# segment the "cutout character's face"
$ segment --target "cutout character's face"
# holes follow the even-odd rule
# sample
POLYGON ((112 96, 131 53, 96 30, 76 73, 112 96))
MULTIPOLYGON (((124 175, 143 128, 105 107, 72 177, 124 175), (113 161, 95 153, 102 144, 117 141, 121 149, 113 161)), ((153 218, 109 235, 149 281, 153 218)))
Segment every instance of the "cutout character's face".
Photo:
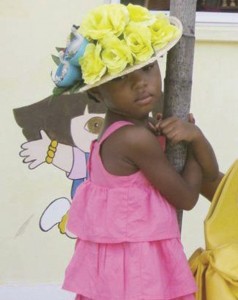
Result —
POLYGON ((75 145, 80 149, 85 152, 89 152, 90 150, 90 146, 92 141, 97 138, 98 135, 102 128, 104 120, 104 114, 100 114, 88 113, 88 110, 87 105, 84 114, 76 117, 71 120, 71 135, 73 139, 75 145))

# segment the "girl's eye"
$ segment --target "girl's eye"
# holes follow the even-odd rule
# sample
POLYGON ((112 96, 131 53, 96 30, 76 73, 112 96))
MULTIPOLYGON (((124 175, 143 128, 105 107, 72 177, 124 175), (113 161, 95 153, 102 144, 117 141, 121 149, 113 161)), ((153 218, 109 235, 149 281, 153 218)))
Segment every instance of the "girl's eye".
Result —
POLYGON ((144 71, 148 71, 152 69, 155 65, 155 62, 154 62, 150 64, 149 64, 142 68, 143 70, 144 71))

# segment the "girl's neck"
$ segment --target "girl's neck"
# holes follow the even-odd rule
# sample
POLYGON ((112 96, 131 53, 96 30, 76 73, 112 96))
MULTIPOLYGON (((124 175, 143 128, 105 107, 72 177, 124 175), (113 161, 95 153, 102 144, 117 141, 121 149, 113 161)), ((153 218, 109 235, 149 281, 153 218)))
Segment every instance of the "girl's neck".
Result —
POLYGON ((145 125, 149 122, 148 121, 149 116, 147 115, 140 119, 136 119, 123 115, 120 114, 112 111, 107 111, 105 117, 105 126, 109 126, 113 123, 117 122, 118 121, 126 121, 131 122, 137 125, 142 125, 147 126, 145 125))

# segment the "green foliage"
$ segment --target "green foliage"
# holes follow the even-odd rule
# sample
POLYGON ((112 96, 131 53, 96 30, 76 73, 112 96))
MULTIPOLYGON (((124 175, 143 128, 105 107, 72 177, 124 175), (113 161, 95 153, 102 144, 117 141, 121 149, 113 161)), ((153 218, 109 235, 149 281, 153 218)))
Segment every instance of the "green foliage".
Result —
POLYGON ((57 52, 64 51, 66 49, 61 47, 56 47, 57 52))
POLYGON ((60 61, 59 57, 55 55, 51 55, 51 56, 53 60, 57 66, 60 64, 60 61))
POLYGON ((55 87, 53 90, 53 95, 55 96, 59 96, 68 91, 69 89, 70 88, 55 87))

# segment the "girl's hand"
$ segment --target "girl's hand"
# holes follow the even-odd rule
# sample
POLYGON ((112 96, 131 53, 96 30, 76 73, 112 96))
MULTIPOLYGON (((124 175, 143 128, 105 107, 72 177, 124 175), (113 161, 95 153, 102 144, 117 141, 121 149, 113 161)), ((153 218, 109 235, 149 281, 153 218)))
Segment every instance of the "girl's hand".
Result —
POLYGON ((159 129, 162 134, 166 136, 167 140, 168 138, 172 144, 176 144, 182 141, 186 141, 186 142, 190 143, 200 138, 201 134, 201 132, 197 126, 194 125, 195 121, 192 114, 189 114, 188 119, 188 121, 184 121, 174 116, 172 117, 167 118, 164 120, 160 121, 159 125, 159 129))
POLYGON ((209 142, 203 134, 201 130, 195 125, 195 121, 192 114, 188 114, 188 121, 184 121, 176 117, 170 117, 160 122, 160 131, 169 139, 172 144, 176 144, 182 141, 189 143, 194 156, 197 161, 201 167, 203 174, 203 179, 211 181, 216 180, 218 175, 219 175, 218 166, 215 154, 209 142))
POLYGON ((161 134, 160 130, 159 126, 160 128, 160 124, 162 120, 163 116, 161 113, 157 113, 156 117, 156 121, 153 120, 148 122, 149 128, 155 135, 159 135, 161 134))
POLYGON ((192 113, 189 113, 188 116, 188 121, 193 124, 195 124, 195 122, 196 124, 195 119, 192 113))

